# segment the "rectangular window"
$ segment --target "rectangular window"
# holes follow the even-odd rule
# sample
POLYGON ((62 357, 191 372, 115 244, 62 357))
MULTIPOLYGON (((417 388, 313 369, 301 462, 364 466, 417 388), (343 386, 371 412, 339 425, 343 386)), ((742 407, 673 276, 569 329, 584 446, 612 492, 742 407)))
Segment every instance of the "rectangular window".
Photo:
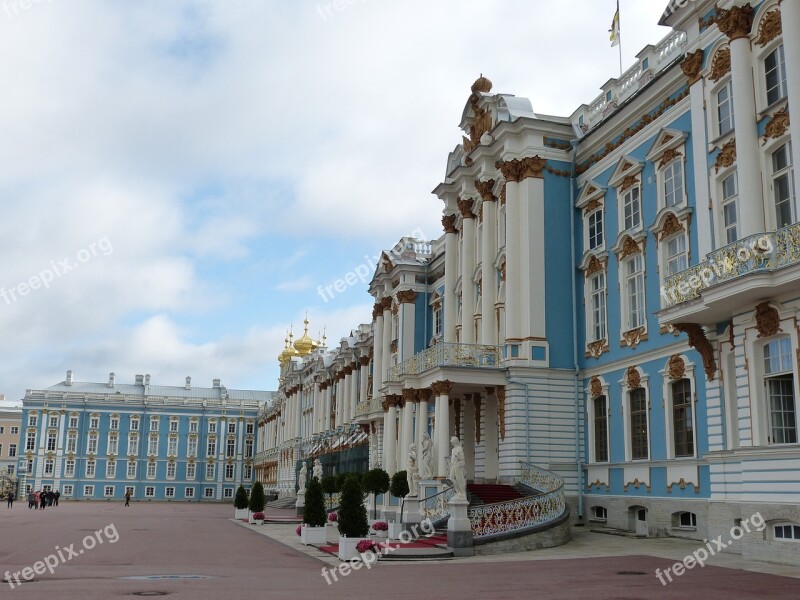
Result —
POLYGON ((230 481, 234 479, 235 473, 235 465, 233 464, 226 464, 225 467, 225 479, 230 481))
POLYGON ((792 366, 792 352, 790 339, 786 337, 770 342, 764 346, 764 362, 765 384, 768 401, 770 440, 772 444, 794 444, 798 442, 797 433, 796 408, 794 393, 794 378, 792 366))
POLYGON ((116 478, 116 461, 107 461, 106 466, 106 478, 111 479, 116 478))
POLYGON ((29 431, 26 436, 26 451, 32 451, 36 450, 36 432, 29 431))
POLYGON ((104 496, 107 497, 113 497, 114 495, 114 490, 115 490, 114 486, 105 486, 104 489, 104 496))
POLYGON ((226 457, 234 457, 235 455, 235 439, 229 439, 227 440, 226 449, 226 457))
POLYGON ((69 459, 65 461, 64 476, 67 477, 74 477, 75 471, 75 460, 69 459))
POLYGON ((767 100, 767 104, 771 105, 787 96, 787 88, 784 49, 782 44, 765 58, 765 72, 767 100))
POLYGON ((694 456, 694 430, 691 394, 691 382, 687 379, 682 379, 671 384, 673 429, 675 456, 680 457, 694 456))
POLYGON ((119 418, 117 417, 111 417, 110 420, 110 429, 113 430, 118 430, 119 428, 119 418))
POLYGON ((10 434, 13 435, 19 435, 19 427, 17 426, 13 426, 11 427, 10 428, 10 434))
POLYGON ((70 416, 69 421, 69 427, 72 428, 77 428, 78 426, 78 417, 76 416, 70 416))
POLYGON ((95 476, 96 468, 96 462, 92 460, 88 460, 86 464, 85 475, 88 478, 92 478, 95 476))
POLYGON ((250 435, 254 434, 254 423, 252 422, 247 422, 246 425, 246 434, 250 435))
POLYGON ((210 421, 208 424, 208 433, 216 433, 217 428, 217 424, 216 421, 210 421))
POLYGON ((185 490, 185 497, 188 498, 194 498, 195 489, 191 487, 187 487, 185 490))
POLYGON ((589 214, 588 219, 589 250, 592 250, 601 247, 604 242, 604 232, 603 213, 602 208, 589 214))
POLYGON ((155 462, 149 462, 148 464, 147 462, 146 473, 146 478, 149 479, 155 479, 156 477, 156 470, 157 466, 155 462))
POLYGON ((245 441, 245 458, 252 458, 253 456, 253 441, 252 439, 248 439, 246 440, 245 441))
POLYGON ((243 478, 246 482, 247 481, 251 480, 252 476, 252 465, 244 465, 243 468, 243 478))
POLYGON ((213 498, 214 496, 214 488, 206 487, 208 488, 204 488, 204 496, 207 498, 213 498))
POLYGON ((153 486, 148 486, 146 487, 145 488, 145 497, 151 498, 155 496, 155 487, 153 486))
POLYGON ((723 180, 722 185, 722 202, 723 220, 725 233, 726 243, 730 244, 738 240, 738 184, 737 173, 734 172, 723 180))
POLYGON ((189 429, 190 433, 194 433, 198 432, 198 423, 196 420, 192 420, 189 425, 189 429))
POLYGON ((593 400, 594 420, 594 458, 596 462, 608 462, 608 422, 607 399, 605 395, 597 397, 593 400))
POLYGON ((17 444, 10 444, 8 454, 9 458, 13 458, 17 456, 17 444))
POLYGON ((636 254, 625 262, 625 287, 627 307, 627 314, 625 319, 626 331, 632 330, 645 325, 645 300, 644 279, 643 258, 641 254, 636 254))
POLYGON ((236 432, 236 422, 234 421, 229 421, 228 424, 228 434, 235 434, 236 432))
POLYGON ((623 200, 624 214, 624 229, 627 230, 639 227, 641 224, 641 213, 640 190, 637 184, 624 194, 623 200))
POLYGON ((721 137, 734 129, 734 108, 732 98, 732 85, 729 81, 723 88, 718 91, 716 95, 717 103, 717 110, 719 134, 721 137))
POLYGON ((44 463, 44 475, 47 476, 52 476, 54 472, 54 460, 52 459, 46 459, 44 463))
POLYGON ((74 489, 72 485, 65 485, 62 487, 63 495, 66 496, 72 496, 73 494, 73 489, 74 489))
POLYGON ((88 438, 87 445, 87 454, 97 454, 97 449, 98 443, 97 436, 90 434, 88 438))
POLYGON ((26 473, 28 474, 32 474, 33 470, 33 460, 31 459, 26 461, 26 473))
POLYGON ((150 435, 148 442, 148 455, 158 455, 158 435, 150 435))
POLYGON ((138 431, 139 429, 140 422, 138 418, 134 418, 136 419, 132 419, 130 423, 130 427, 131 431, 138 431))
POLYGON ((58 416, 51 416, 49 419, 49 427, 52 428, 57 428, 58 426, 58 416))
POLYGON ((436 306, 438 307, 434 307, 433 315, 434 327, 434 335, 437 336, 441 335, 443 326, 442 319, 442 310, 440 306, 436 306))
POLYGON ((233 498, 234 494, 232 493, 234 492, 233 488, 225 488, 223 491, 223 498, 228 499, 233 498))
POLYGON ((48 432, 47 445, 47 451, 52 452, 56 451, 57 441, 57 432, 53 431, 48 432))
POLYGON ((136 470, 137 472, 136 465, 137 465, 136 461, 128 461, 127 466, 126 476, 128 479, 132 479, 136 478, 136 470))
POLYGON ((170 432, 177 432, 178 430, 179 425, 179 421, 175 420, 171 420, 170 423, 170 432))
POLYGON ((176 473, 176 464, 173 462, 169 462, 167 465, 167 479, 175 479, 176 473))
POLYGON ((635 460, 648 458, 648 442, 647 409, 646 394, 644 388, 636 388, 630 392, 630 424, 631 446, 631 458, 635 460))
POLYGON ((590 281, 591 289, 591 329, 593 337, 591 341, 596 341, 605 339, 607 335, 606 308, 606 280, 604 272, 593 276, 590 281))
POLYGON ((197 457, 197 446, 198 442, 196 436, 190 436, 188 441, 187 448, 187 457, 197 457))
POLYGON ((208 440, 207 449, 207 457, 212 457, 215 455, 216 451, 216 441, 212 439, 208 440))
POLYGON ((94 486, 92 485, 85 485, 83 489, 83 495, 86 496, 93 496, 94 494, 94 486))
POLYGON ((168 456, 177 456, 178 441, 178 437, 170 437, 168 441, 168 456))
POLYGON ((672 207, 682 203, 684 198, 684 176, 683 161, 680 159, 672 162, 664 171, 664 190, 665 206, 672 207))
POLYGON ((151 418, 150 423, 150 431, 158 431, 159 427, 159 422, 158 418, 151 418))
POLYGON ((196 467, 195 463, 188 463, 186 467, 186 479, 189 480, 194 480, 196 475, 196 467))
POLYGON ((213 464, 207 464, 206 467, 206 475, 205 479, 208 480, 214 480, 215 478, 215 465, 213 464))
POLYGON ((94 416, 90 418, 90 429, 95 429, 99 428, 99 417, 94 416))
POLYGON ((787 541, 800 541, 800 526, 796 525, 776 525, 774 529, 774 538, 778 540, 787 541))
POLYGON ((168 498, 173 498, 175 494, 175 488, 173 487, 166 487, 165 490, 165 497, 168 498))
POLYGON ((107 453, 111 455, 118 455, 118 446, 119 446, 117 434, 110 434, 108 441, 108 449, 107 453))
POLYGON ((688 268, 688 258, 686 248, 686 236, 682 233, 667 241, 667 275, 673 275, 688 268))
POLYGON ((67 445, 66 452, 69 453, 73 453, 73 454, 77 452, 77 432, 69 432, 67 438, 67 445))
POLYGON ((794 223, 795 185, 792 166, 792 156, 790 144, 786 143, 772 154, 772 183, 774 198, 776 222, 776 228, 780 229, 794 223))
POLYGON ((28 426, 33 427, 37 426, 38 422, 38 415, 34 414, 30 414, 28 418, 28 426))

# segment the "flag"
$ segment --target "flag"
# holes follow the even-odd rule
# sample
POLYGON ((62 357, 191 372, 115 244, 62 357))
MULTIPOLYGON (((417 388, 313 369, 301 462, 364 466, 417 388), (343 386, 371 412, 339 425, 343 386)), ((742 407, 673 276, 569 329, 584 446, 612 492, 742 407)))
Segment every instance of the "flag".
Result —
POLYGON ((614 15, 610 31, 609 29, 611 45, 612 47, 620 45, 620 21, 619 2, 617 2, 617 9, 614 15))

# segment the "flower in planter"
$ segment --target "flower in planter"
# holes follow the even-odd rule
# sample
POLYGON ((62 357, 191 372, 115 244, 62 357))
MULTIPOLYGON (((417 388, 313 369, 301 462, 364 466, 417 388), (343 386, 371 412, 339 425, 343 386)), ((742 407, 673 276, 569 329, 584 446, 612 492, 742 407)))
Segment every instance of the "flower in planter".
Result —
POLYGON ((378 531, 388 531, 389 525, 388 527, 388 523, 382 521, 378 521, 374 523, 373 522, 372 528, 373 530, 378 531))
POLYGON ((356 551, 362 554, 370 551, 375 552, 378 545, 372 540, 364 539, 359 542, 356 546, 356 551))
POLYGON ((302 525, 298 525, 296 529, 296 533, 299 537, 301 534, 302 525))
POLYGON ((337 522, 338 518, 338 516, 336 512, 331 512, 328 516, 328 521, 332 523, 333 523, 337 522))
POLYGON ((262 512, 257 512, 252 515, 253 520, 265 520, 265 514, 262 512))

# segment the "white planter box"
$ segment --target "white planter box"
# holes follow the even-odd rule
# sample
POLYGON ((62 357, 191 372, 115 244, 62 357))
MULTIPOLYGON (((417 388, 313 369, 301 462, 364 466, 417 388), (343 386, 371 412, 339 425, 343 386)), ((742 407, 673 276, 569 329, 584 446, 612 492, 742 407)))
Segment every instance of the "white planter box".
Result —
POLYGON ((257 520, 253 520, 253 524, 258 525, 263 525, 264 521, 265 520, 259 519, 257 520))
POLYGON ((335 523, 328 523, 325 527, 326 542, 332 544, 338 542, 340 535, 338 529, 338 525, 335 523))
POLYGON ((249 515, 249 511, 245 508, 246 509, 235 509, 235 517, 233 517, 237 520, 241 520, 248 519, 249 515))
POLYGON ((360 556, 360 555, 356 548, 359 542, 365 539, 370 539, 368 538, 348 538, 340 535, 339 540, 338 558, 341 560, 347 561, 360 556))
POLYGON ((301 527, 301 542, 303 545, 320 544, 326 544, 326 527, 309 527, 305 525, 301 527))
POLYGON ((377 531, 373 529, 370 530, 370 535, 373 537, 380 539, 386 539, 388 536, 388 531, 377 531))
POLYGON ((393 540, 396 540, 400 538, 400 534, 404 531, 402 524, 397 522, 388 522, 388 526, 389 524, 388 537, 393 540))

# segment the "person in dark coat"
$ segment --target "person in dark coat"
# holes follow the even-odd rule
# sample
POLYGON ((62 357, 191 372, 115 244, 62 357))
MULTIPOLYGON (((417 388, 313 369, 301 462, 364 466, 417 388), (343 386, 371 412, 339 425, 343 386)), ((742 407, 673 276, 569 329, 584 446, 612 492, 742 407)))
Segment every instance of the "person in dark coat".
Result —
POLYGON ((9 509, 13 507, 13 503, 15 499, 14 493, 10 491, 8 496, 7 503, 7 508, 9 508, 9 509))
POLYGON ((58 507, 60 495, 60 491, 56 490, 54 493, 54 506, 58 507))
POLYGON ((47 501, 47 495, 46 491, 42 490, 40 493, 40 507, 43 511, 46 507, 47 501))

